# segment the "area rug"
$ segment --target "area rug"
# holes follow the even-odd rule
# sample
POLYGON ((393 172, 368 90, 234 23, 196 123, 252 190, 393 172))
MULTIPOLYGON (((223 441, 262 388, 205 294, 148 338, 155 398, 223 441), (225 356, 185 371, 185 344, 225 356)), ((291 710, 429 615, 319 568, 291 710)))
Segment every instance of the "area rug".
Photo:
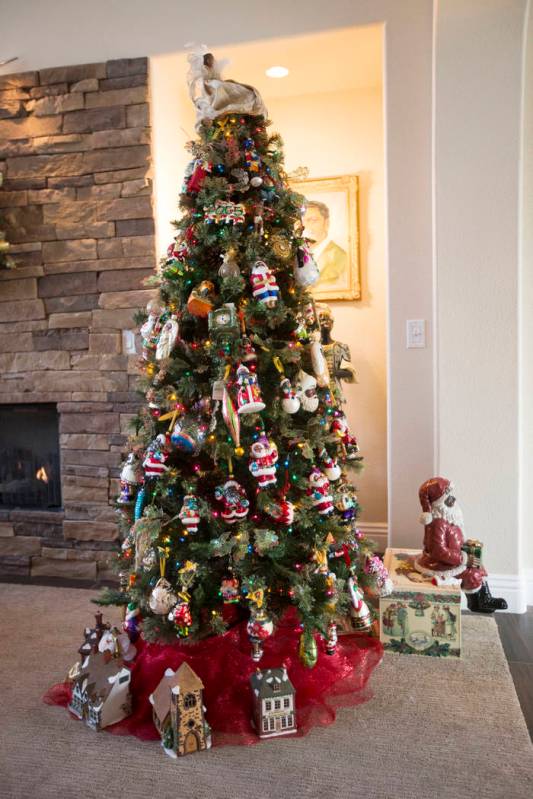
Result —
POLYGON ((449 660, 387 654, 370 681, 374 697, 364 705, 339 711, 335 725, 313 731, 305 738, 271 740, 254 747, 225 747, 171 761, 157 743, 97 733, 72 720, 63 708, 44 705, 40 698, 50 683, 61 680, 76 657, 83 627, 92 620, 91 590, 0 584, 0 697, 2 713, 0 727, 0 797, 8 799, 61 799, 114 797, 136 799, 176 797, 180 799, 260 799, 360 797, 367 799, 469 799, 478 795, 486 799, 522 799, 533 794, 533 751, 493 619, 465 616, 463 628, 463 659, 449 660))

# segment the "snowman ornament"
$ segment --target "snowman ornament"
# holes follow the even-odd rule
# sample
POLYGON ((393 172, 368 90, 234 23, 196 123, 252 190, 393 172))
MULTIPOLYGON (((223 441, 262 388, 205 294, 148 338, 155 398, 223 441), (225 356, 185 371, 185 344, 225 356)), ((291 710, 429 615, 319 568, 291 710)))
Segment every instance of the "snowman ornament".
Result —
POLYGON ((279 300, 280 292, 275 276, 264 261, 259 260, 254 263, 250 276, 253 297, 261 304, 268 308, 274 308, 279 300))
POLYGON ((325 475, 316 465, 311 471, 307 479, 307 486, 306 495, 311 498, 312 504, 315 510, 322 516, 330 515, 334 510, 333 498, 330 492, 330 485, 329 481, 325 475))
POLYGON ((251 454, 251 458, 249 462, 249 469, 252 474, 258 481, 258 488, 261 490, 276 484, 276 465, 278 458, 278 451, 274 442, 267 438, 265 434, 262 434, 257 441, 252 444, 250 450, 251 454))

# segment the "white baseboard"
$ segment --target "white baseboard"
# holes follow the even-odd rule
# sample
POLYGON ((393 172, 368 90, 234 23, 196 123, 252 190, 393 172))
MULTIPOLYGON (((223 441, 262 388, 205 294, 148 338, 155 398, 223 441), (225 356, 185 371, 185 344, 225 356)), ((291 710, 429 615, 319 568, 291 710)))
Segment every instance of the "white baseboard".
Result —
POLYGON ((525 570, 520 574, 500 574, 490 573, 488 577, 488 582, 492 595, 498 597, 502 597, 508 602, 508 607, 507 612, 520 614, 526 612, 528 606, 533 605, 533 570, 525 570))
POLYGON ((361 522, 357 521, 357 527, 363 534, 376 543, 377 547, 380 552, 384 552, 388 545, 388 526, 387 522, 361 522))

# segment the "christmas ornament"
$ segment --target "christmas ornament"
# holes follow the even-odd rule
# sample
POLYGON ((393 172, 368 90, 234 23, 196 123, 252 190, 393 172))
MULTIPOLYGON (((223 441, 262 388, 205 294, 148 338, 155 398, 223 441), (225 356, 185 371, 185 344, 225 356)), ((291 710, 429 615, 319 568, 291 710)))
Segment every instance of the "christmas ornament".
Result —
POLYGON ((252 658, 256 663, 260 660, 263 654, 263 643, 272 633, 274 628, 272 620, 268 615, 264 606, 264 588, 258 588, 248 593, 247 598, 251 605, 250 612, 250 618, 247 624, 247 630, 252 646, 252 658))
POLYGON ((265 262, 259 260, 254 263, 250 276, 253 297, 261 304, 268 308, 274 308, 279 300, 280 291, 274 275, 265 262))
POLYGON ((323 516, 332 514, 334 510, 332 497, 330 493, 330 484, 325 475, 321 472, 319 468, 315 466, 311 471, 307 479, 307 486, 306 495, 311 498, 313 506, 318 513, 323 516))
POLYGON ((204 280, 197 287, 192 290, 187 302, 187 309, 192 315, 202 318, 206 318, 213 307, 215 289, 212 281, 204 280))
POLYGON ((257 354, 255 349, 250 338, 246 336, 243 336, 240 343, 239 353, 241 362, 245 364, 249 367, 257 362, 257 354))
POLYGON ((140 634, 141 614, 139 607, 134 602, 130 602, 127 606, 123 627, 131 642, 134 643, 138 640, 140 634))
POLYGON ((263 179, 261 176, 255 175, 257 176, 252 177, 250 181, 251 186, 255 188, 260 187, 263 183, 263 179))
POLYGON ((280 384, 281 400, 281 406, 284 411, 289 414, 295 414, 300 408, 300 400, 292 386, 289 378, 283 377, 280 384))
POLYGON ((229 352, 229 346, 239 337, 240 329, 234 303, 227 303, 209 313, 208 324, 210 335, 215 341, 218 347, 227 347, 226 352, 229 352))
POLYGON ((343 483, 339 487, 335 489, 335 497, 334 501, 335 507, 341 514, 341 524, 348 525, 355 521, 356 515, 356 508, 357 498, 354 492, 354 487, 347 483, 343 483))
POLYGON ((338 410, 334 412, 334 417, 330 429, 336 438, 340 439, 345 451, 347 460, 351 460, 356 459, 359 450, 355 436, 352 435, 349 430, 348 422, 345 415, 342 411, 338 410))
POLYGON ((350 611, 350 615, 352 620, 352 627, 359 631, 366 631, 370 630, 372 624, 370 611, 364 599, 364 595, 357 584, 353 576, 349 576, 348 585, 352 606, 350 611))
POLYGON ((261 411, 265 408, 265 404, 262 400, 256 375, 250 371, 247 367, 242 364, 237 368, 236 379, 239 386, 237 396, 238 414, 257 413, 261 411))
POLYGON ((169 582, 163 577, 161 577, 152 591, 149 601, 149 606, 153 613, 157 615, 164 615, 168 614, 171 608, 176 604, 177 598, 173 591, 169 582))
POLYGON ((274 531, 266 529, 256 529, 254 535, 254 549, 257 554, 261 555, 277 546, 279 542, 279 537, 274 531))
POLYGON ((234 191, 244 192, 249 190, 250 186, 250 179, 247 171, 241 168, 233 168, 230 173, 236 180, 236 182, 231 184, 231 189, 234 191))
POLYGON ((336 481, 342 476, 342 472, 341 468, 338 463, 337 459, 330 456, 325 452, 322 458, 322 467, 325 474, 328 479, 332 482, 336 481))
POLYGON ((137 488, 143 481, 143 472, 136 453, 131 452, 128 456, 126 461, 121 471, 120 478, 120 495, 117 501, 120 504, 130 505, 134 500, 137 488))
POLYGON ((270 247, 275 257, 281 260, 286 260, 290 257, 292 250, 291 243, 284 234, 276 233, 270 237, 269 242, 270 247))
POLYGON ((226 224, 240 224, 245 222, 245 218, 246 210, 244 205, 240 203, 234 203, 228 200, 223 200, 217 199, 213 205, 208 206, 204 206, 204 218, 207 223, 226 224))
POLYGON ((169 456, 166 450, 166 438, 164 434, 159 434, 149 446, 146 452, 145 458, 143 462, 144 473, 146 478, 159 477, 163 475, 168 469, 166 463, 169 456))
POLYGON ((215 487, 215 498, 224 504, 221 513, 222 519, 228 524, 234 524, 246 517, 249 511, 249 503, 244 489, 235 479, 229 479, 224 485, 215 487))
POLYGON ((177 420, 173 428, 170 438, 172 444, 180 451, 190 454, 198 454, 201 450, 205 442, 205 433, 198 421, 189 416, 186 416, 177 420))
POLYGON ((160 319, 162 314, 162 308, 157 300, 151 300, 147 306, 147 310, 148 318, 140 328, 140 333, 142 341, 142 358, 147 361, 152 357, 156 350, 158 336, 161 329, 161 323, 160 319))
POLYGON ((240 420, 239 413, 243 413, 247 412, 241 410, 237 413, 231 397, 224 385, 222 400, 222 415, 232 439, 236 447, 240 447, 240 420))
POLYGON ((233 604, 238 602, 240 597, 239 582, 235 577, 229 577, 222 580, 221 586, 220 590, 224 604, 233 604))
POLYGON ((218 271, 218 274, 221 278, 240 277, 240 270, 235 258, 235 250, 231 249, 221 255, 223 261, 218 271))
POLYGON ((319 403, 319 399, 317 393, 317 382, 315 378, 302 370, 300 370, 296 377, 296 385, 295 387, 296 395, 299 399, 303 410, 313 413, 317 410, 319 403))
POLYGON ((168 620, 175 624, 178 633, 180 637, 186 637, 192 624, 192 616, 190 610, 190 595, 184 591, 178 592, 177 602, 168 615, 168 620))
POLYGON ((322 388, 329 387, 330 377, 327 363, 322 348, 320 331, 312 331, 310 335, 310 342, 308 346, 310 351, 312 367, 317 380, 318 385, 322 388))
POLYGON ((326 652, 329 656, 333 656, 336 652, 338 640, 337 625, 333 620, 329 620, 327 627, 326 652))
POLYGON ((301 663, 307 668, 312 669, 316 664, 318 657, 318 651, 316 641, 312 632, 308 630, 304 630, 301 634, 299 642, 298 652, 301 663))
POLYGON ((161 520, 158 512, 153 513, 153 507, 149 506, 145 512, 145 516, 136 521, 131 531, 134 540, 135 554, 135 570, 139 571, 141 567, 143 559, 152 542, 157 539, 161 530, 161 520))
POLYGON ((394 588, 393 583, 383 562, 379 556, 375 555, 367 555, 365 561, 363 569, 365 574, 368 575, 373 585, 375 594, 380 597, 385 597, 391 594, 394 588))
POLYGON ((265 506, 265 511, 276 521, 281 524, 288 526, 292 524, 294 520, 294 507, 293 503, 283 498, 279 499, 273 499, 268 501, 265 506))
POLYGON ((212 172, 212 164, 202 159, 197 159, 192 162, 192 167, 191 174, 186 185, 186 193, 198 193, 201 189, 205 179, 206 175, 212 172))
POLYGON ((264 223, 262 214, 262 210, 256 210, 253 220, 254 224, 254 231, 257 235, 262 237, 264 234, 264 223))
POLYGON ((168 358, 175 346, 178 339, 179 329, 178 323, 176 315, 172 314, 163 325, 159 333, 155 353, 155 359, 158 361, 168 358))
POLYGON ((268 439, 264 433, 250 447, 251 458, 249 462, 249 469, 252 474, 257 480, 259 489, 263 489, 276 484, 276 465, 278 458, 278 451, 276 446, 272 440, 268 439))
POLYGON ((297 285, 304 288, 314 285, 317 281, 320 275, 318 267, 311 252, 307 243, 298 248, 294 266, 294 277, 297 285))
POLYGON ((183 499, 183 503, 178 516, 186 530, 190 533, 197 533, 200 521, 198 498, 192 494, 186 494, 183 499))

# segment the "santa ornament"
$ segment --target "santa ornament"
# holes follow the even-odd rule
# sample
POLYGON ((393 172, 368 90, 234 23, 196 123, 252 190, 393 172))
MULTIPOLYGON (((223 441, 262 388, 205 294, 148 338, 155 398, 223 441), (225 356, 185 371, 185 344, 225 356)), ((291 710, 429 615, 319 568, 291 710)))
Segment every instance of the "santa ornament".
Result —
POLYGON ((307 479, 307 486, 306 495, 311 498, 314 509, 322 516, 329 515, 334 511, 333 499, 330 492, 330 484, 327 478, 318 467, 314 466, 307 479))
POLYGON ((164 434, 159 434, 149 446, 143 463, 145 478, 158 478, 165 474, 168 469, 167 462, 169 455, 166 449, 166 438, 164 434))
POLYGON ((249 511, 249 500, 247 499, 245 490, 236 480, 231 479, 221 486, 217 486, 214 493, 217 500, 223 503, 223 508, 221 512, 222 519, 228 524, 234 524, 246 517, 249 511))
POLYGON ((278 458, 278 451, 276 445, 263 433, 250 447, 251 458, 249 462, 249 469, 252 474, 257 480, 259 489, 264 489, 276 484, 276 465, 278 458))
POLYGON ((280 292, 275 276, 264 261, 256 261, 252 268, 250 278, 253 297, 261 304, 268 308, 274 308, 279 300, 280 292))
POLYGON ((333 434, 339 439, 343 446, 346 453, 347 460, 353 460, 357 458, 359 449, 356 438, 350 432, 347 419, 343 412, 337 410, 334 414, 334 418, 330 429, 333 434))
POLYGON ((372 622, 369 608, 364 599, 364 595, 355 581, 353 575, 348 578, 348 588, 350 595, 352 606, 350 612, 352 622, 352 626, 355 630, 362 631, 368 631, 371 627, 372 622))
POLYGON ((237 368, 236 379, 239 386, 237 396, 238 414, 257 413, 261 411, 265 408, 265 404, 262 399, 256 375, 250 371, 247 367, 242 364, 237 368))
POLYGON ((190 533, 197 533, 200 520, 198 501, 196 496, 192 494, 186 494, 184 497, 182 506, 178 516, 186 530, 190 533))
POLYGON ((487 574, 479 558, 473 556, 471 542, 465 542, 462 531, 463 516, 456 500, 453 484, 445 478, 435 477, 426 481, 419 489, 419 498, 422 509, 420 520, 425 527, 423 553, 415 559, 415 569, 425 576, 431 577, 436 585, 460 585, 466 596, 469 609, 474 612, 489 613, 508 608, 505 599, 492 597, 486 578, 487 574))

